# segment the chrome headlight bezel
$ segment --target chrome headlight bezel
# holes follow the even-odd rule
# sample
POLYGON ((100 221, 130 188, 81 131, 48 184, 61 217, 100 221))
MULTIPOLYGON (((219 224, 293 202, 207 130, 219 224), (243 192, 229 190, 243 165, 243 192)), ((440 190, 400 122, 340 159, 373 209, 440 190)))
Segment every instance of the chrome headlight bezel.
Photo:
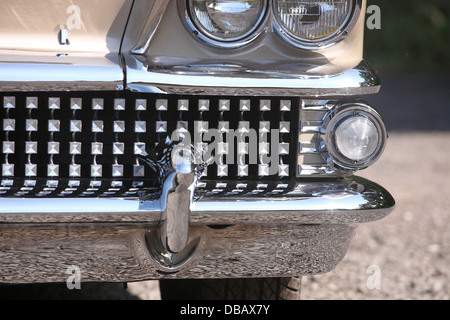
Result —
POLYGON ((220 49, 235 49, 246 45, 252 42, 262 34, 266 28, 268 18, 270 15, 269 0, 262 0, 262 12, 254 26, 242 35, 234 38, 222 39, 211 34, 198 23, 196 22, 190 7, 189 0, 178 0, 178 9, 186 28, 190 32, 193 37, 202 43, 220 49))
POLYGON ((292 46, 302 49, 313 50, 322 50, 341 42, 346 37, 356 24, 361 14, 362 8, 362 0, 353 0, 349 3, 351 7, 344 22, 332 33, 323 37, 315 39, 309 39, 300 37, 292 33, 281 23, 277 7, 277 1, 272 1, 272 10, 274 18, 272 22, 274 31, 286 42, 292 46))
POLYGON ((386 128, 380 114, 372 107, 364 103, 349 103, 337 106, 327 117, 322 128, 325 133, 324 142, 325 143, 323 155, 336 166, 343 169, 353 171, 364 169, 376 162, 380 157, 384 151, 388 137, 386 128), (341 125, 351 118, 357 118, 360 117, 371 122, 376 130, 378 137, 378 143, 375 149, 370 155, 358 160, 350 159, 340 151, 336 139, 336 132, 341 125))

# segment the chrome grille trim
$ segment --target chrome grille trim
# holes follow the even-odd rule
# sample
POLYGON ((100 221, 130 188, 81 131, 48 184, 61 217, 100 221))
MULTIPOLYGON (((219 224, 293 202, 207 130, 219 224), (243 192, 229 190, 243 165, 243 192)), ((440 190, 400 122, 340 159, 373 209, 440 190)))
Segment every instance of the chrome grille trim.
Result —
POLYGON ((112 91, 107 92, 54 92, 10 93, 0 94, 0 110, 3 120, 1 131, 2 147, 0 151, 1 167, 0 196, 41 197, 137 197, 143 193, 152 193, 159 188, 156 174, 140 160, 141 155, 153 153, 156 145, 174 132, 193 134, 195 130, 206 134, 216 127, 221 135, 216 151, 220 161, 210 165, 203 174, 205 179, 216 180, 257 180, 263 178, 271 180, 289 180, 294 178, 296 163, 299 98, 269 98, 222 96, 174 96, 112 91), (257 134, 259 143, 252 145, 246 140, 238 140, 234 149, 225 138, 232 129, 240 134, 236 136, 246 139, 245 134, 253 129, 257 134), (272 147, 270 129, 279 131, 276 152, 272 147), (276 159, 276 171, 272 171, 267 159, 272 153, 276 159), (250 162, 251 150, 257 150, 256 162, 250 162), (236 161, 229 164, 229 155, 236 161))

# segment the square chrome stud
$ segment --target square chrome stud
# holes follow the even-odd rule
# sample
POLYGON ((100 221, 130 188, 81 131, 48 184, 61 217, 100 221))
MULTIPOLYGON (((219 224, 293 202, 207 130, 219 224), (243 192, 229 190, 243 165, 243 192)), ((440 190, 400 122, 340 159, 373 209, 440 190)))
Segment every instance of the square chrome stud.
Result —
POLYGON ((280 111, 291 111, 291 100, 281 100, 280 103, 280 111))
POLYGON ((156 110, 159 111, 167 111, 168 109, 168 100, 166 99, 157 99, 156 102, 156 110))
POLYGON ((178 121, 177 124, 177 131, 180 132, 187 132, 188 130, 188 122, 186 121, 178 121))
POLYGON ((181 100, 178 100, 178 111, 188 111, 189 109, 189 100, 185 99, 181 100))
POLYGON ((204 133, 208 132, 209 127, 209 123, 206 121, 195 121, 194 126, 197 133, 204 133))
POLYGON ((284 177, 289 176, 289 165, 281 164, 280 164, 278 168, 278 174, 280 177, 284 177))
POLYGON ((167 132, 167 122, 165 121, 157 121, 156 126, 156 132, 159 133, 163 133, 167 132))
POLYGON ((102 165, 91 165, 91 177, 95 178, 102 177, 102 165))
POLYGON ((126 102, 125 99, 115 99, 114 102, 114 110, 118 111, 122 111, 125 110, 126 106, 126 102))
POLYGON ((121 133, 125 132, 125 121, 114 121, 114 127, 113 129, 115 133, 121 133))
POLYGON ((80 120, 71 120, 70 123, 70 132, 74 133, 83 131, 82 130, 82 121, 80 120))
POLYGON ((217 154, 220 155, 227 155, 229 151, 229 143, 219 142, 217 146, 217 154))
POLYGON ((25 127, 26 131, 31 132, 39 131, 38 130, 38 120, 32 119, 26 119, 26 123, 25 127))
POLYGON ((217 176, 221 177, 228 176, 228 165, 218 165, 217 168, 217 176))
POLYGON ((91 143, 91 154, 94 155, 102 155, 103 153, 103 143, 98 142, 95 142, 91 143))
POLYGON ((92 101, 92 109, 95 110, 103 110, 104 108, 104 99, 100 98, 93 98, 92 101))
POLYGON ((71 164, 69 167, 69 176, 72 177, 80 177, 81 175, 81 165, 75 164, 71 164))
POLYGON ((112 176, 115 177, 123 177, 124 171, 124 166, 122 165, 113 165, 112 168, 112 176))
POLYGON ((238 165, 238 176, 244 177, 242 176, 248 176, 248 165, 238 165))
POLYGON ((146 111, 147 109, 147 100, 145 99, 136 99, 135 106, 135 110, 138 111, 146 111))
POLYGON ((240 100, 240 111, 250 111, 251 107, 251 105, 250 100, 240 100))
POLYGON ((26 108, 29 109, 37 109, 38 107, 38 98, 36 97, 27 97, 26 100, 26 108))
POLYGON ((289 153, 289 143, 280 143, 279 146, 279 154, 282 155, 288 155, 289 153))
POLYGON ((14 96, 5 96, 3 99, 3 107, 6 109, 11 109, 15 108, 16 102, 16 100, 14 96))
POLYGON ((4 141, 3 144, 3 149, 2 149, 4 154, 14 154, 15 152, 15 142, 4 141))
POLYGON ((58 142, 48 142, 48 154, 59 154, 60 150, 60 143, 58 142))
POLYGON ((219 100, 219 111, 230 111, 230 100, 219 100))
POLYGON ((2 175, 10 177, 10 176, 14 176, 14 164, 3 164, 2 167, 2 175))
POLYGON ((124 143, 116 142, 114 143, 113 144, 113 154, 116 155, 122 155, 124 154, 124 150, 125 148, 124 143))
POLYGON ((210 100, 206 100, 202 99, 198 101, 200 102, 199 103, 198 110, 201 111, 209 111, 210 105, 210 100))
POLYGON ((271 125, 269 121, 261 121, 260 123, 260 127, 259 129, 260 133, 269 133, 270 131, 270 129, 271 125))
POLYGON ((70 147, 69 153, 72 155, 77 155, 81 154, 82 148, 82 143, 80 142, 70 142, 70 147))
POLYGON ((93 121, 92 122, 92 132, 97 133, 101 133, 102 131, 103 133, 104 125, 103 121, 97 120, 93 121))
POLYGON ((50 177, 58 177, 59 175, 59 165, 52 164, 48 164, 50 165, 47 165, 47 175, 50 177))
POLYGON ((25 143, 25 153, 28 154, 37 154, 37 147, 38 143, 33 141, 29 141, 25 143))
POLYGON ((135 121, 135 132, 138 133, 145 133, 146 131, 146 121, 135 121))
POLYGON ((49 120, 48 123, 48 131, 51 132, 59 132, 60 130, 60 120, 49 120))
POLYGON ((269 165, 265 164, 261 164, 259 165, 258 166, 258 175, 261 176, 269 176, 269 165))
POLYGON ((71 98, 70 103, 70 109, 73 110, 81 110, 82 108, 82 98, 71 98))
POLYGON ((237 151, 238 155, 244 155, 249 154, 249 144, 246 142, 238 142, 237 147, 238 148, 237 151))
POLYGON ((219 131, 222 133, 228 133, 230 130, 230 126, 228 121, 219 121, 218 126, 219 131))
POLYGON ((290 133, 290 122, 280 122, 280 133, 290 133))
POLYGON ((137 155, 141 155, 146 154, 146 145, 145 143, 141 143, 139 142, 134 144, 134 154, 137 155))
POLYGON ((51 97, 48 99, 48 103, 49 109, 54 109, 52 110, 59 109, 60 109, 60 98, 55 97, 51 97))
POLYGON ((260 103, 260 111, 270 111, 271 109, 271 101, 269 100, 261 100, 260 103))
POLYGON ((6 131, 15 131, 15 126, 16 122, 15 119, 3 119, 3 130, 6 131))
POLYGON ((270 144, 267 142, 260 142, 259 145, 259 154, 262 155, 268 155, 270 152, 270 144))
POLYGON ((142 165, 135 165, 133 166, 134 170, 134 177, 144 177, 145 175, 145 167, 142 165))
POLYGON ((248 133, 250 129, 250 122, 248 121, 239 121, 238 128, 238 132, 241 133, 248 133))

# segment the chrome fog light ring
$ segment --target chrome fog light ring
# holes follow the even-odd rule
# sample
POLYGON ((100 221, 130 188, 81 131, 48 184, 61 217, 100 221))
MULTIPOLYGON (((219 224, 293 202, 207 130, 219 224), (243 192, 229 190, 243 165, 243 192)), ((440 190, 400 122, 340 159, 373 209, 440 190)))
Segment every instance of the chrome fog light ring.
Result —
POLYGON ((387 140, 387 131, 382 118, 378 112, 372 107, 363 103, 349 103, 337 106, 329 115, 324 123, 324 127, 325 135, 324 140, 327 160, 331 161, 337 166, 341 168, 353 171, 360 170, 366 168, 378 160, 384 151, 387 140))
MULTIPOLYGON (((225 49, 235 49, 246 45, 252 42, 262 34, 268 28, 266 27, 269 14, 269 0, 260 0, 259 10, 257 17, 248 29, 241 33, 233 37, 222 37, 215 35, 198 19, 191 3, 194 0, 178 0, 178 10, 182 21, 186 28, 194 38, 202 43, 216 48, 225 49)), ((246 2, 244 1, 235 1, 237 4, 246 2)), ((211 16, 207 17, 212 20, 211 16)))
POLYGON ((291 46, 302 49, 311 50, 322 50, 337 44, 343 40, 355 26, 362 13, 362 0, 348 0, 349 6, 350 7, 343 21, 333 30, 321 36, 313 37, 310 38, 298 35, 287 27, 280 15, 278 4, 284 1, 277 0, 272 1, 272 10, 274 18, 272 22, 275 33, 291 46))

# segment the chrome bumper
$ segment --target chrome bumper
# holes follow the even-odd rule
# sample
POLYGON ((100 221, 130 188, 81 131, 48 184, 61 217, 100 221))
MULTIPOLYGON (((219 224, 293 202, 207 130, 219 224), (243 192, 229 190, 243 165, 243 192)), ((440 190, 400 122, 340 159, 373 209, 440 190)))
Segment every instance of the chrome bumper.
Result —
MULTIPOLYGON (((267 224, 342 224, 365 223, 381 219, 389 213, 394 205, 394 201, 392 197, 385 189, 374 183, 358 177, 350 177, 345 179, 330 182, 320 181, 291 184, 288 190, 278 193, 273 190, 266 192, 262 189, 260 195, 252 195, 204 196, 191 204, 191 225, 267 224)), ((25 198, 0 198, 0 223, 83 223, 87 222, 104 223, 143 223, 156 226, 161 222, 164 204, 160 199, 153 201, 143 202, 136 198, 25 198)))
POLYGON ((395 204, 391 195, 377 184, 361 178, 351 177, 342 180, 317 182, 297 183, 284 193, 248 196, 205 196, 191 204, 190 226, 187 244, 180 252, 168 252, 161 244, 161 226, 165 221, 160 201, 142 202, 138 200, 100 199, 0 199, 0 241, 2 245, 0 252, 0 283, 59 282, 68 280, 67 268, 74 265, 80 269, 82 280, 88 282, 102 281, 117 282, 167 278, 277 277, 294 276, 329 272, 341 261, 347 252, 357 224, 381 219, 391 212, 395 204))

